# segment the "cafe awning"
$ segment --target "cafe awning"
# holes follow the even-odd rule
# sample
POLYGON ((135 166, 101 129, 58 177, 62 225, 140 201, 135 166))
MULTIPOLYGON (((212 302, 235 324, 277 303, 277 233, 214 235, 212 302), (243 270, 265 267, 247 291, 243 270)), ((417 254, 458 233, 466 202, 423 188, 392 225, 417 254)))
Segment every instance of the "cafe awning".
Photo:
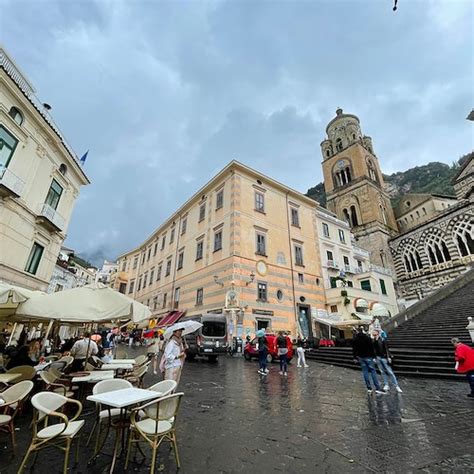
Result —
POLYGON ((369 304, 367 300, 363 298, 356 298, 354 302, 354 307, 357 308, 369 309, 369 304))
POLYGON ((184 314, 184 312, 178 311, 171 311, 161 319, 155 327, 155 329, 160 328, 162 328, 170 326, 176 323, 184 314))

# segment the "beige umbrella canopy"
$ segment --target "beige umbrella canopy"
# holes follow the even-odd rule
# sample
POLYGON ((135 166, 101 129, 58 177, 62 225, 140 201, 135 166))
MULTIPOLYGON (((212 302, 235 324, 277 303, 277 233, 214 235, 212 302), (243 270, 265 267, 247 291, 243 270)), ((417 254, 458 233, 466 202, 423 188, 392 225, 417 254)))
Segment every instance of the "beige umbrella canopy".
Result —
POLYGON ((0 318, 11 317, 15 314, 17 309, 20 304, 26 301, 31 297, 44 294, 44 293, 23 288, 1 281, 0 282, 0 318))
POLYGON ((35 319, 51 319, 66 322, 103 322, 128 319, 136 323, 150 318, 151 312, 148 307, 100 283, 92 284, 51 294, 35 296, 20 304, 15 315, 35 319))

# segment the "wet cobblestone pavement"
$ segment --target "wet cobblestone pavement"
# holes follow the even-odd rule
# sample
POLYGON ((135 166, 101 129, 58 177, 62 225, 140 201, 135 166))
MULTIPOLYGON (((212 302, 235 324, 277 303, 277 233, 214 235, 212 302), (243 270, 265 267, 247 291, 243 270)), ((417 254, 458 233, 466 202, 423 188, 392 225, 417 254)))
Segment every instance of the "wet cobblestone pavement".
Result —
MULTIPOLYGON (((237 473, 241 472, 264 473, 278 472, 291 473, 408 472, 474 472, 474 400, 466 398, 467 384, 460 382, 410 378, 399 378, 404 394, 367 395, 360 372, 309 361, 309 369, 296 368, 292 363, 287 378, 279 375, 277 364, 272 364, 269 376, 263 377, 257 374, 257 364, 237 358, 223 358, 215 365, 203 360, 186 363, 180 386, 185 395, 178 423, 178 437, 183 473, 237 473)), ((18 455, 12 459, 10 444, 5 445, 6 434, 0 434, 0 474, 15 473, 29 443, 31 414, 30 410, 17 421, 18 455)), ((85 441, 92 425, 90 415, 82 436, 79 465, 73 468, 72 454, 69 473, 105 473, 111 458, 103 454, 92 467, 86 466, 93 447, 85 447, 85 441)), ((34 472, 55 473, 62 470, 62 453, 54 450, 40 452, 34 472)), ((157 472, 177 472, 173 455, 165 444, 160 448, 157 472)), ((149 472, 149 455, 143 464, 131 464, 128 471, 123 470, 123 459, 119 460, 116 472, 149 472)), ((158 381, 158 376, 148 374, 145 387, 158 381)), ((103 451, 112 452, 112 436, 103 451)))

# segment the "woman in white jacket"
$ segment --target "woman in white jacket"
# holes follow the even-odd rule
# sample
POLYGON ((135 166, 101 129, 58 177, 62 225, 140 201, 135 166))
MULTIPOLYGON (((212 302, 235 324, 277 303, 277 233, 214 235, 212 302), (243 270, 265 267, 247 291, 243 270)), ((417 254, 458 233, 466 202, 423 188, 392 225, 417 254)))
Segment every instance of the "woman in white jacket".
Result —
POLYGON ((182 329, 175 330, 172 336, 166 346, 163 357, 164 361, 164 368, 165 374, 164 378, 174 380, 179 384, 182 369, 186 355, 185 354, 185 350, 182 338, 182 329))

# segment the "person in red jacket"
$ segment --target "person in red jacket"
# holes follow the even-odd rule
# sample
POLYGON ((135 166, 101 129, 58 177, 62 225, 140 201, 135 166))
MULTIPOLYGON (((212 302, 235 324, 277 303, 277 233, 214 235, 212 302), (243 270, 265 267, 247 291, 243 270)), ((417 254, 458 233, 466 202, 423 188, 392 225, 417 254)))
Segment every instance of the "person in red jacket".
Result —
POLYGON ((469 385, 470 383, 471 393, 466 396, 474 399, 474 349, 465 344, 461 343, 458 338, 452 338, 451 341, 455 348, 456 369, 458 373, 462 373, 466 374, 469 385))

